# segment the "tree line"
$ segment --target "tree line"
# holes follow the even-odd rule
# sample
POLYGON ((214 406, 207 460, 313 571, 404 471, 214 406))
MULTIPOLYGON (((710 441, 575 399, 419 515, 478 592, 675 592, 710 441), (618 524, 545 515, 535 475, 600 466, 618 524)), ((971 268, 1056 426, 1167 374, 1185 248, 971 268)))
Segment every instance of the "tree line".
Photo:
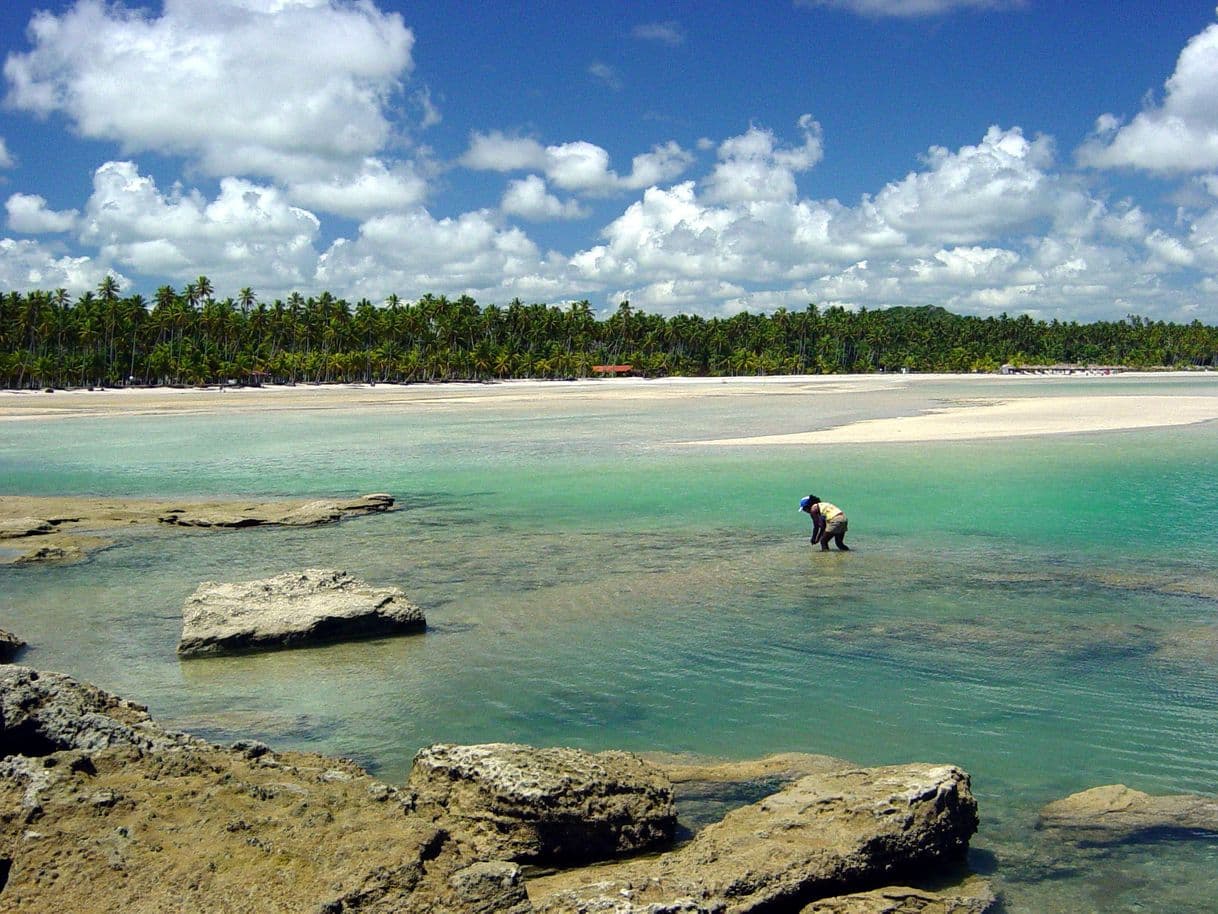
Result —
POLYGON ((954 314, 936 306, 849 310, 835 307, 717 317, 652 315, 623 302, 606 319, 598 319, 589 303, 478 305, 472 298, 426 295, 409 303, 392 294, 383 303, 350 302, 327 293, 262 302, 248 287, 234 297, 219 298, 205 275, 179 290, 163 285, 150 302, 138 294, 124 296, 114 278, 107 276, 96 289, 73 298, 65 290, 0 293, 0 387, 24 388, 277 382, 418 382, 591 376, 596 366, 629 364, 638 376, 719 376, 850 373, 885 371, 989 372, 1004 364, 1029 365, 1060 363, 1123 365, 1140 369, 1218 366, 1218 327, 1200 323, 1176 324, 1130 316, 1122 320, 1087 323, 1036 320, 1028 316, 979 317, 954 314))

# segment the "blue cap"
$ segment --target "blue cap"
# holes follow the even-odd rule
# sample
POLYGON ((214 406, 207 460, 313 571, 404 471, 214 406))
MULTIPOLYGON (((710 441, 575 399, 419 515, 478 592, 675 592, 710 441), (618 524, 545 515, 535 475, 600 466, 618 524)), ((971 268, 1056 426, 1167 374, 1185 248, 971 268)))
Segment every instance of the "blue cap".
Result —
POLYGON ((803 511, 807 508, 811 501, 811 496, 806 496, 801 499, 799 505, 800 505, 799 510, 803 511))

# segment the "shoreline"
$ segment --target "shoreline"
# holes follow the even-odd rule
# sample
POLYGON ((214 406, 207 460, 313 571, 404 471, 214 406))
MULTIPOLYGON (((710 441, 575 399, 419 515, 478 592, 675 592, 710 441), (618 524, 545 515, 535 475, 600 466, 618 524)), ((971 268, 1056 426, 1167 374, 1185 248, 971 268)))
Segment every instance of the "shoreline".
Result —
POLYGON ((863 419, 827 428, 801 430, 786 434, 692 440, 681 445, 726 447, 804 445, 815 443, 872 444, 902 442, 955 441, 1159 428, 1218 421, 1218 373, 1181 371, 1177 372, 1129 372, 1111 376, 1067 376, 907 374, 763 376, 759 377, 595 378, 566 381, 521 380, 419 384, 315 384, 186 388, 176 387, 56 390, 52 392, 0 390, 0 423, 53 421, 75 418, 125 418, 315 410, 438 409, 539 403, 631 401, 722 397, 846 395, 907 390, 937 383, 988 384, 990 389, 942 408, 921 408, 899 417, 863 419), (1111 392, 1114 384, 1186 379, 1216 384, 1214 396, 1111 392), (1037 385, 1054 383, 1052 395, 1037 396, 1037 385), (1088 384, 1105 383, 1105 393, 1086 393, 1088 384), (1013 385, 1010 399, 992 388, 1013 385), (1061 392, 1061 387, 1077 388, 1078 394, 1061 392))

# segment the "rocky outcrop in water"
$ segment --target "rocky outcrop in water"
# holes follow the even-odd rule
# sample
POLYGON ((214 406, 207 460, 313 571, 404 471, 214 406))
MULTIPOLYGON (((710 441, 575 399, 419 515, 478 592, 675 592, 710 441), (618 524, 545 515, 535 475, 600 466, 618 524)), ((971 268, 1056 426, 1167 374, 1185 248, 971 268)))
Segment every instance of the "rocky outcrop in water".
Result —
POLYGON ((566 865, 601 860, 654 848, 672 841, 677 826, 672 785, 659 770, 631 753, 610 751, 594 754, 570 748, 536 748, 514 744, 493 744, 466 746, 440 744, 417 753, 408 782, 418 813, 449 821, 482 854, 516 861, 566 865))
POLYGON ((1049 804, 1042 809, 1038 822, 1038 828, 1053 830, 1062 836, 1081 843, 1109 844, 1153 836, 1211 836, 1218 833, 1218 798, 1189 795, 1154 796, 1120 785, 1107 785, 1080 792, 1049 804))
POLYGON ((182 657, 302 646, 313 643, 420 632, 426 624, 423 612, 396 587, 373 587, 345 572, 325 569, 309 569, 255 581, 232 583, 203 582, 183 606, 183 631, 177 651, 182 657))
POLYGON ((186 504, 165 510, 158 518, 161 523, 178 526, 195 527, 239 528, 268 525, 287 526, 315 526, 334 522, 349 517, 388 511, 394 506, 394 497, 380 492, 351 499, 331 500, 316 500, 296 505, 270 503, 254 505, 198 505, 186 504))
POLYGON ((0 540, 8 540, 0 558, 0 564, 78 561, 113 544, 113 539, 97 534, 116 529, 158 525, 216 531, 263 526, 313 526, 369 514, 393 511, 396 502, 392 495, 377 493, 357 497, 317 500, 305 502, 284 500, 255 502, 242 499, 179 502, 145 499, 111 499, 82 496, 20 496, 0 495, 0 540))
POLYGON ((977 822, 966 774, 949 766, 819 770, 829 762, 793 758, 748 769, 754 772, 816 770, 759 803, 736 811, 667 854, 526 879, 519 863, 502 856, 523 854, 550 868, 582 854, 571 847, 585 835, 606 855, 641 846, 672 827, 671 790, 656 768, 626 753, 590 753, 511 746, 437 746, 419 753, 419 771, 402 790, 376 781, 353 763, 306 753, 277 753, 261 743, 242 741, 225 748, 157 725, 144 708, 62 675, 2 666, 0 689, 0 912, 221 911, 239 914, 517 914, 594 911, 621 914, 725 914, 760 910, 830 914, 978 914, 987 909, 988 887, 976 880, 941 894, 884 885, 911 874, 929 878, 963 853, 977 822))
POLYGON ((26 642, 15 635, 5 630, 0 629, 0 663, 9 663, 15 658, 26 645, 26 642))
POLYGON ((735 912, 797 910, 803 905, 912 874, 921 875, 962 859, 979 821, 967 774, 952 766, 910 765, 871 769, 851 769, 808 775, 760 802, 731 812, 720 822, 703 829, 691 842, 654 860, 597 868, 585 874, 556 876, 529 887, 538 912, 642 912, 682 910, 681 905, 695 904, 687 910, 735 912))

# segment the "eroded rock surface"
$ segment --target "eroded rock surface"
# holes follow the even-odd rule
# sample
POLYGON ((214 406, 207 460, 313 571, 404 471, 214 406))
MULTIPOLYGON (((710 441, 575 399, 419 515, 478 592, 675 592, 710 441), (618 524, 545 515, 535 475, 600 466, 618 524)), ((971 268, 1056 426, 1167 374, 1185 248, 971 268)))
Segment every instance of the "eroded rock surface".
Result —
POLYGON ((1051 803, 1042 809, 1038 823, 1039 828, 1054 830, 1075 841, 1098 844, 1115 843, 1153 835, 1168 836, 1209 835, 1218 834, 1218 798, 1193 795, 1154 796, 1118 784, 1092 788, 1051 803))
POLYGON ((26 642, 15 635, 5 630, 0 629, 0 663, 8 663, 12 661, 22 649, 26 646, 26 642))
POLYGON ((0 912, 53 912, 93 914, 100 911, 262 914, 440 914, 527 914, 531 911, 518 865, 476 858, 442 826, 409 814, 400 792, 371 778, 353 763, 305 753, 276 753, 252 741, 225 748, 159 728, 141 707, 60 675, 18 668, 0 668, 0 853, 7 876, 0 888, 0 912))
POLYGON ((345 572, 327 569, 308 569, 255 581, 231 583, 203 582, 183 606, 183 632, 177 651, 184 656, 296 647, 312 643, 418 632, 426 627, 423 611, 395 587, 373 587, 345 572))
POLYGON ((440 743, 417 753, 408 782, 420 813, 449 820, 482 854, 514 860, 566 865, 634 853, 672 841, 676 817, 671 784, 659 770, 632 753, 611 751, 594 754, 570 748, 535 748, 514 744, 459 746, 440 743))
POLYGON ((979 879, 969 879, 963 886, 948 892, 936 892, 906 887, 894 886, 871 891, 829 898, 814 902, 803 909, 799 914, 985 914, 996 909, 997 899, 986 882, 979 879))
POLYGON ((961 859, 977 826, 976 806, 966 773, 953 766, 909 765, 883 768, 840 770, 807 776, 758 803, 731 812, 719 823, 707 827, 686 845, 652 860, 590 869, 577 874, 564 874, 530 883, 530 894, 539 912, 644 912, 680 910, 671 906, 695 904, 695 910, 734 912, 796 910, 804 904, 911 875, 924 875, 942 865, 961 859))

